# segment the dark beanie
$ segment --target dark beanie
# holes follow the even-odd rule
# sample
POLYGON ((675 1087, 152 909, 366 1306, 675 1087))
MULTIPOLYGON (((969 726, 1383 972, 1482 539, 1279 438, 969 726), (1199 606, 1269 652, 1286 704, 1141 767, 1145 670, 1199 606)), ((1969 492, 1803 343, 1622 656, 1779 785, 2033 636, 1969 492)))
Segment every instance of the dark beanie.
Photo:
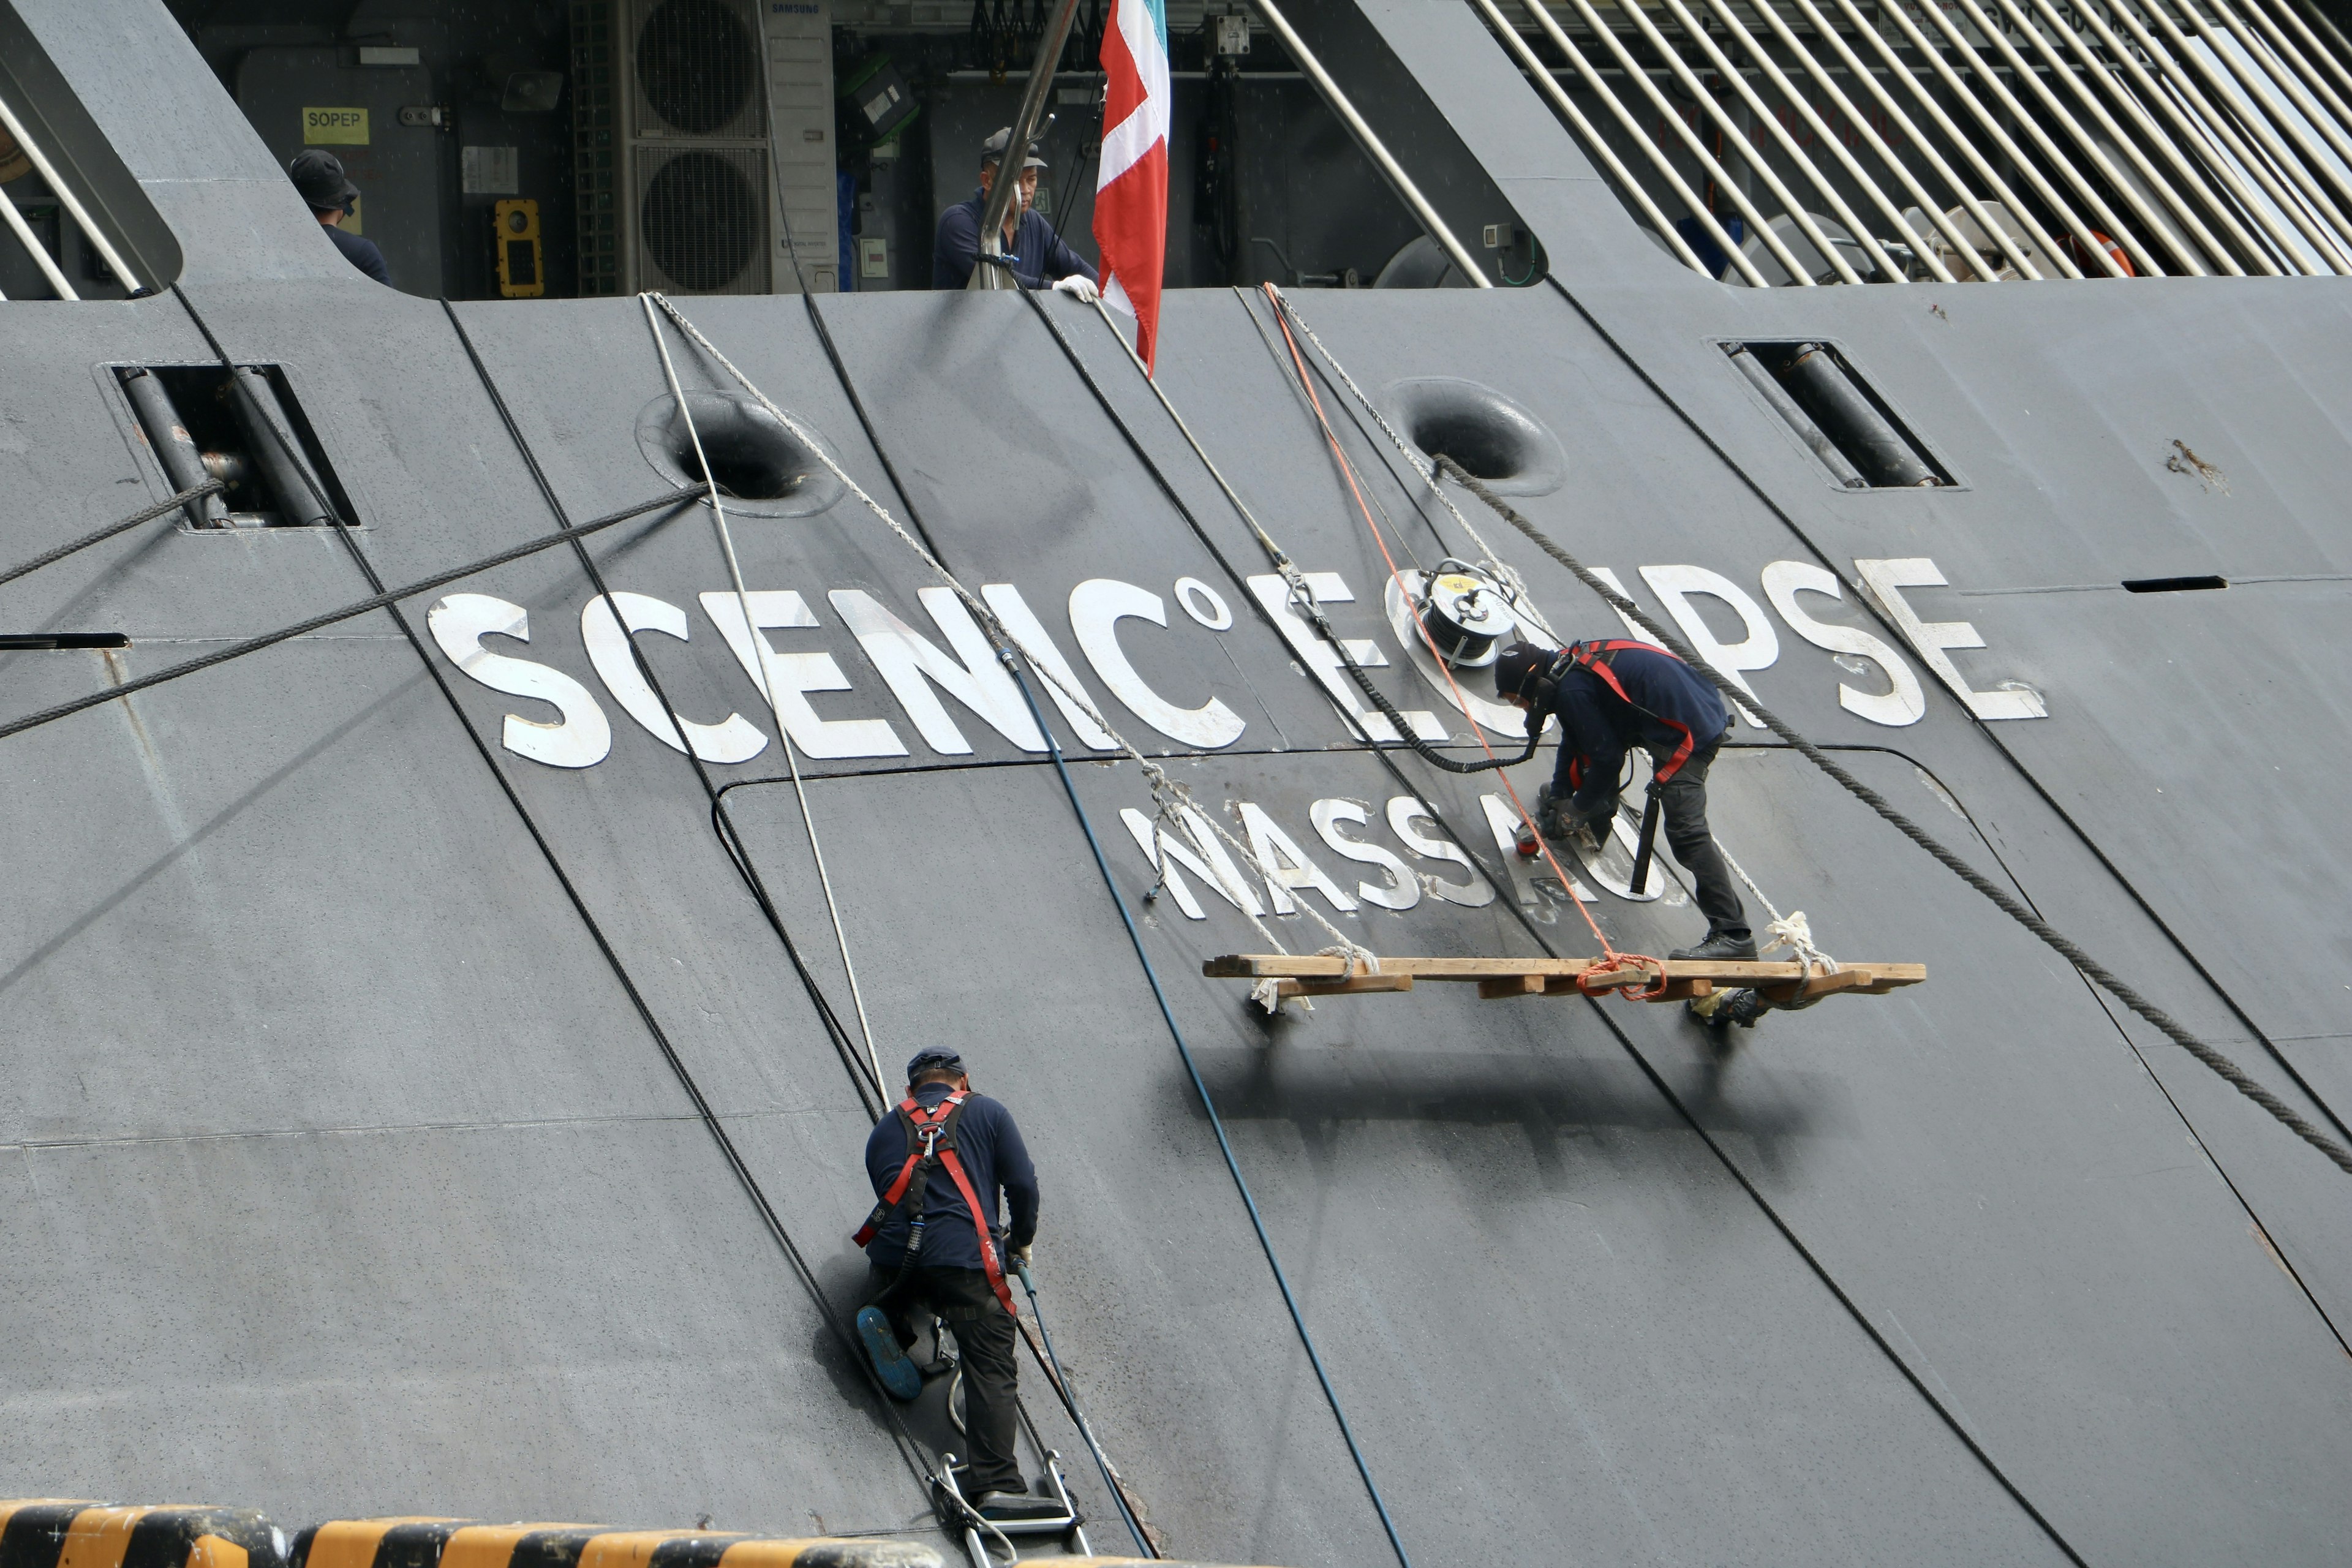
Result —
POLYGON ((1549 667, 1555 656, 1554 651, 1523 640, 1512 644, 1498 656, 1494 667, 1496 690, 1498 698, 1516 696, 1529 697, 1529 688, 1535 677, 1549 667))

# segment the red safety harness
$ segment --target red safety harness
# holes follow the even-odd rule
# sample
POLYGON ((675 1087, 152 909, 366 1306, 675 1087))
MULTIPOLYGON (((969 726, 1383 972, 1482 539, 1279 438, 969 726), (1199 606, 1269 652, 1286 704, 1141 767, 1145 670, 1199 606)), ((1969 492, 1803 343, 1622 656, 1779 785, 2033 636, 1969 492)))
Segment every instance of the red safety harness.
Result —
POLYGON ((934 1163, 946 1169, 972 1219, 985 1274, 996 1296, 1009 1313, 1018 1316, 979 1198, 956 1150, 957 1124, 969 1091, 951 1093, 929 1110, 911 1096, 894 1109, 906 1136, 908 1155, 901 1170, 853 1238, 857 1246, 866 1247, 894 1214, 904 1213, 910 1221, 908 1260, 919 1247, 929 1171, 934 1163))
MULTIPOLYGON (((1676 658, 1670 651, 1646 643, 1624 639, 1615 639, 1575 644, 1568 652, 1574 666, 1590 669, 1626 704, 1681 734, 1681 742, 1669 758, 1653 767, 1653 781, 1660 785, 1670 780, 1688 760, 1695 749, 1695 738, 1687 725, 1654 713, 1633 700, 1612 667, 1615 654, 1633 649, 1676 658)), ((1581 771, 1572 764, 1572 773, 1581 771)), ((1572 785, 1580 782, 1571 777, 1572 785)))

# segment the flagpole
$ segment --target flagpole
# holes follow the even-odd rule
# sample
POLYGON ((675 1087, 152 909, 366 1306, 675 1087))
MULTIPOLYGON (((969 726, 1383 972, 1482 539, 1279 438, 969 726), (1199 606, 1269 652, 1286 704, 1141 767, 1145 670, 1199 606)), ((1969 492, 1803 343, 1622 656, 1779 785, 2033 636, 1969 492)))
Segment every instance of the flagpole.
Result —
POLYGON ((1051 82, 1075 17, 1078 0, 1059 0, 1041 42, 982 217, 979 242, 980 263, 975 266, 966 288, 978 289, 1015 288, 1008 269, 985 259, 1003 255, 1002 230, 1012 204, 1016 198, 1031 141, 1036 132, 1051 82))

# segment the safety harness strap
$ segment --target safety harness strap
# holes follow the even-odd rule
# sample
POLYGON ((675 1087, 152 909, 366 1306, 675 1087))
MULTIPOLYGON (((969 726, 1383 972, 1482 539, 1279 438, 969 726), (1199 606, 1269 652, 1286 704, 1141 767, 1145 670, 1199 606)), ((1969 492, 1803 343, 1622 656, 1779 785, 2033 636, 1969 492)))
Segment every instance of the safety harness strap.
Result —
POLYGON ((946 1169, 973 1223, 984 1271, 995 1295, 1010 1315, 1018 1316, 979 1196, 955 1149, 957 1125, 967 1094, 960 1092, 950 1095, 929 1111, 911 1096, 894 1110, 906 1132, 909 1153, 898 1173, 852 1239, 862 1247, 868 1246, 893 1214, 905 1211, 912 1217, 920 1214, 928 1186, 928 1166, 935 1162, 946 1169))
POLYGON ((1594 673, 1623 702, 1681 734, 1681 741, 1668 759, 1653 766, 1653 783, 1662 784, 1672 779, 1689 759, 1695 749, 1695 737, 1687 725, 1643 708, 1632 700, 1611 665, 1615 654, 1633 649, 1658 654, 1680 661, 1671 651, 1645 643, 1626 639, 1611 639, 1606 641, 1577 644, 1571 651, 1575 664, 1594 673))
POLYGON ((927 1110, 911 1096, 894 1109, 905 1133, 908 1156, 900 1171, 852 1239, 860 1247, 867 1247, 893 1213, 904 1208, 919 1208, 926 1184, 914 1181, 919 1169, 940 1153, 953 1149, 954 1127, 966 1095, 957 1092, 945 1098, 936 1109, 927 1110))
POLYGON ((1018 1318, 1019 1314, 1006 1282, 991 1232, 982 1215, 982 1205, 967 1173, 954 1149, 949 1148, 941 1151, 940 1158, 972 1216, 984 1271, 992 1289, 1009 1315, 1018 1318))

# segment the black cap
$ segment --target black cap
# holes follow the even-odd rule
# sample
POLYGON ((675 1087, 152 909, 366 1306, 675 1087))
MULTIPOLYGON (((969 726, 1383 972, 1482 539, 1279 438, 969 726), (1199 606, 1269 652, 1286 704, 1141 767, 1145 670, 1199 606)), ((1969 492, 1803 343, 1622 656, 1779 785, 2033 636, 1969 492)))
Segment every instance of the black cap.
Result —
POLYGON ((289 165, 289 175, 300 195, 315 210, 347 208, 360 195, 358 188, 348 177, 340 159, 321 149, 309 149, 297 155, 289 165))
POLYGON ((907 1080, 910 1083, 922 1072, 934 1069, 942 1069, 960 1075, 966 1071, 960 1054, 952 1048, 940 1046, 925 1047, 908 1060, 906 1070, 907 1080))
POLYGON ((1496 691, 1498 698, 1527 697, 1533 679, 1549 667, 1555 656, 1554 651, 1524 640, 1512 644, 1497 656, 1494 668, 1496 691))
MULTIPOLYGON (((1010 140, 1011 127, 1007 126, 1001 129, 984 142, 982 150, 982 161, 1000 163, 1010 140)), ((1043 169, 1049 166, 1038 153, 1036 144, 1033 142, 1023 167, 1043 169)))

